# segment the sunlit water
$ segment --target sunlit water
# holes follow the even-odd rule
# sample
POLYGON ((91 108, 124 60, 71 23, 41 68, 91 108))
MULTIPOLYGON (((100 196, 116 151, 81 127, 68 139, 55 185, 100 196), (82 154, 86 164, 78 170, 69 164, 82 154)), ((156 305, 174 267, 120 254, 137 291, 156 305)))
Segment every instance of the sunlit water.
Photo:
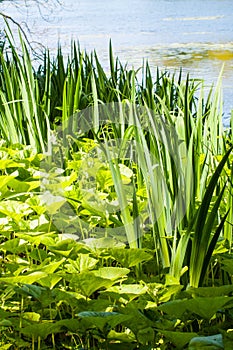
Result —
POLYGON ((69 51, 71 39, 79 40, 81 47, 89 51, 95 49, 100 57, 103 64, 107 68, 109 39, 111 38, 115 54, 123 63, 128 62, 128 66, 140 67, 144 59, 148 59, 153 68, 157 66, 171 70, 182 68, 186 72, 190 72, 192 77, 204 79, 207 86, 216 81, 222 66, 224 64, 223 84, 224 100, 224 123, 228 125, 230 112, 233 107, 233 0, 227 0, 80 0, 76 1, 70 0, 64 0, 61 7, 55 5, 55 0, 50 0, 49 10, 41 7, 39 11, 35 1, 26 1, 28 7, 24 6, 26 0, 16 0, 17 7, 13 6, 14 1, 3 1, 0 6, 2 11, 11 16, 20 23, 26 22, 31 31, 30 40, 42 44, 55 53, 59 39, 65 54, 69 51))

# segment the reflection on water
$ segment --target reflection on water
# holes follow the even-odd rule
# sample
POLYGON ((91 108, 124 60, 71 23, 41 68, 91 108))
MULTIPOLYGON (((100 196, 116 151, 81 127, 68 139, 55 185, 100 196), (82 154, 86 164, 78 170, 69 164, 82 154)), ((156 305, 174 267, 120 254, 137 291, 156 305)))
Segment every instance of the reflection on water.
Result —
POLYGON ((224 15, 218 15, 216 16, 210 16, 200 17, 202 16, 198 17, 174 17, 176 18, 172 17, 165 18, 162 20, 169 21, 192 21, 209 20, 213 20, 221 18, 224 18, 224 15))
POLYGON ((221 48, 216 49, 210 48, 207 46, 201 50, 196 48, 185 50, 181 48, 161 51, 159 55, 157 50, 152 50, 153 53, 147 56, 155 57, 151 61, 154 66, 158 65, 167 69, 177 71, 181 66, 184 73, 189 73, 191 77, 205 80, 205 84, 207 89, 211 87, 213 83, 216 83, 223 66, 222 82, 224 101, 224 124, 228 126, 233 106, 233 47, 229 49, 225 50, 221 48))
MULTIPOLYGON (((203 79, 209 87, 216 80, 224 63, 223 84, 224 92, 225 114, 224 118, 226 123, 230 111, 233 107, 233 25, 233 0, 133 0, 65 0, 62 7, 40 8, 42 15, 47 21, 43 20, 34 0, 26 0, 9 1, 5 0, 1 5, 1 11, 5 12, 21 23, 26 22, 31 31, 31 40, 50 48, 52 52, 56 52, 58 39, 65 53, 69 52, 71 39, 79 40, 81 47, 89 51, 95 48, 104 65, 108 66, 108 44, 111 37, 115 53, 123 63, 128 62, 128 65, 137 68, 142 65, 143 59, 148 59, 152 67, 158 66, 172 70, 178 70, 181 66, 185 72, 190 72, 191 76, 203 79), (13 4, 17 3, 17 9, 13 4)), ((55 5, 56 0, 51 0, 47 3, 55 5)))

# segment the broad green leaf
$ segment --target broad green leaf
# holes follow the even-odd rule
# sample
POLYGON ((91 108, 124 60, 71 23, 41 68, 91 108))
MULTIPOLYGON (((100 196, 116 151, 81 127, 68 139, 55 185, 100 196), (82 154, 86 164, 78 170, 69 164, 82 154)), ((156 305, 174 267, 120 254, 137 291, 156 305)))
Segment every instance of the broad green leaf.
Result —
MULTIPOLYGON (((2 320, 0 320, 0 327, 11 327, 12 326, 12 322, 10 320, 4 319, 2 320)), ((1 348, 2 350, 2 347, 1 348)))
POLYGON ((193 338, 197 336, 197 333, 181 332, 177 332, 161 330, 159 331, 170 341, 175 345, 176 349, 184 349, 185 345, 187 345, 190 341, 193 338))
POLYGON ((25 233, 21 232, 20 233, 16 233, 17 236, 37 246, 38 246, 41 244, 47 245, 51 245, 55 243, 55 241, 54 239, 56 236, 57 235, 52 232, 48 233, 40 232, 29 232, 25 233))
POLYGON ((86 270, 91 270, 97 265, 98 261, 98 260, 93 258, 88 254, 84 254, 80 253, 77 259, 76 263, 80 272, 82 272, 86 270))
POLYGON ((210 319, 218 310, 226 308, 232 307, 233 297, 219 296, 221 297, 205 298, 195 298, 191 300, 190 301, 190 305, 188 305, 188 309, 192 312, 193 312, 199 315, 205 319, 210 319))
POLYGON ((26 242, 19 238, 14 238, 5 242, 0 245, 0 249, 6 252, 8 252, 7 251, 15 254, 18 253, 22 252, 25 248, 25 246, 26 242))
POLYGON ((77 258, 79 252, 89 252, 88 248, 83 244, 78 243, 76 242, 72 239, 67 239, 59 241, 56 244, 48 245, 48 249, 54 253, 65 257, 69 257, 73 251, 74 253, 75 251, 75 258, 77 258))
POLYGON ((130 315, 126 315, 115 312, 100 312, 86 311, 78 314, 79 318, 85 318, 85 320, 89 322, 93 325, 94 325, 102 331, 103 331, 107 324, 108 325, 112 328, 113 328, 117 325, 125 321, 128 321, 131 317, 130 315))
POLYGON ((220 309, 232 307, 233 297, 225 297, 219 296, 221 297, 203 298, 186 299, 170 301, 166 303, 159 306, 158 309, 170 315, 172 315, 178 318, 182 318, 183 314, 187 311, 196 314, 205 319, 209 319, 220 309))
POLYGON ((26 201, 26 202, 38 215, 42 215, 44 212, 45 214, 46 208, 41 202, 37 196, 32 196, 34 197, 29 197, 26 201))
POLYGON ((3 187, 7 185, 12 179, 18 175, 18 173, 13 173, 15 174, 7 175, 1 175, 0 178, 0 188, 2 192, 3 187))
POLYGON ((26 335, 31 337, 35 337, 36 338, 41 337, 41 339, 46 339, 48 335, 58 333, 60 332, 63 326, 59 322, 53 323, 47 321, 47 322, 35 324, 33 325, 27 326, 23 328, 21 328, 21 332, 26 335))
POLYGON ((57 288, 55 287, 51 292, 53 299, 54 300, 59 303, 62 304, 62 303, 67 304, 71 307, 74 308, 78 308, 78 310, 83 311, 81 310, 86 310, 88 307, 87 301, 85 296, 79 293, 75 292, 68 291, 64 291, 59 288, 57 288))
POLYGON ((160 310, 166 313, 171 316, 175 317, 179 319, 182 319, 183 314, 188 310, 188 306, 190 306, 190 300, 184 299, 180 300, 177 300, 169 301, 165 303, 160 305, 158 308, 158 310, 160 310))
POLYGON ((225 347, 223 347, 223 342, 222 335, 220 334, 215 334, 217 335, 207 336, 196 336, 190 340, 188 350, 210 349, 215 350, 225 349, 225 347))
POLYGON ((9 349, 14 345, 10 343, 8 344, 3 344, 5 345, 1 344, 1 350, 8 350, 9 349))
POLYGON ((89 297, 96 291, 100 289, 105 288, 105 289, 111 286, 114 282, 114 281, 96 276, 93 272, 85 272, 85 271, 81 273, 76 275, 72 278, 70 283, 73 288, 74 288, 85 296, 89 297))
POLYGON ((43 261, 48 258, 48 254, 45 250, 41 249, 37 248, 39 249, 34 249, 30 252, 29 256, 31 256, 29 257, 37 261, 43 261))
POLYGON ((129 301, 134 299, 141 295, 145 294, 147 291, 147 287, 139 284, 123 284, 119 286, 113 286, 108 288, 103 294, 112 295, 114 298, 119 299, 122 297, 123 297, 129 301))
POLYGON ((93 273, 95 276, 100 277, 105 279, 109 279, 113 281, 120 279, 127 276, 130 272, 130 270, 126 268, 114 267, 102 267, 104 268, 100 268, 97 270, 93 271, 93 273))
POLYGON ((84 333, 85 333, 88 328, 89 328, 89 324, 83 319, 81 321, 77 319, 64 319, 62 320, 57 322, 57 324, 58 324, 64 328, 64 327, 68 329, 70 331, 75 333, 78 331, 84 333))
POLYGON ((130 267, 135 266, 140 263, 151 260, 153 257, 153 252, 149 252, 143 249, 132 249, 134 248, 126 249, 122 249, 118 248, 116 249, 111 249, 110 251, 113 258, 119 262, 120 262, 123 267, 130 267))
POLYGON ((137 338, 138 342, 144 345, 148 344, 148 342, 153 342, 154 340, 155 335, 154 331, 152 327, 145 327, 147 328, 140 329, 137 333, 137 338))
POLYGON ((176 284, 178 285, 172 285, 164 287, 160 292, 158 296, 159 300, 159 302, 166 302, 170 300, 171 300, 172 296, 176 295, 178 293, 182 290, 183 287, 184 286, 176 284))
POLYGON ((25 192, 29 192, 33 190, 34 189, 38 188, 40 186, 40 182, 38 181, 32 181, 28 182, 24 181, 20 181, 16 179, 12 179, 9 183, 8 185, 17 193, 25 192))
POLYGON ((214 297, 227 295, 233 292, 233 285, 222 285, 224 286, 214 287, 206 287, 192 288, 186 289, 186 293, 187 292, 193 296, 206 297, 214 297))
POLYGON ((32 209, 29 206, 29 205, 23 202, 12 200, 5 200, 7 201, 2 201, 0 204, 0 212, 11 218, 17 222, 19 222, 22 218, 23 217, 28 215, 32 213, 32 209))
POLYGON ((39 322, 41 317, 42 316, 38 313, 34 312, 24 312, 23 314, 23 318, 29 321, 34 322, 39 322))
POLYGON ((105 299, 100 298, 96 299, 92 299, 88 300, 86 308, 85 307, 83 311, 90 310, 96 312, 106 312, 104 311, 109 310, 110 305, 109 303, 109 299, 105 299))
POLYGON ((46 287, 50 289, 53 289, 56 284, 60 281, 61 281, 62 277, 58 275, 54 274, 50 274, 50 275, 44 277, 39 280, 38 281, 38 282, 41 286, 46 287))
POLYGON ((41 297, 42 293, 44 290, 45 289, 40 286, 28 284, 24 284, 24 285, 20 287, 16 287, 15 290, 19 293, 23 293, 21 294, 32 296, 34 298, 39 300, 41 297))
POLYGON ((65 260, 65 258, 60 259, 59 261, 51 262, 49 264, 42 267, 41 270, 42 271, 48 274, 53 274, 65 260))
POLYGON ((93 258, 88 254, 86 254, 78 253, 78 257, 77 260, 74 260, 70 258, 66 259, 68 260, 66 261, 70 263, 68 265, 66 262, 65 266, 66 270, 70 272, 71 273, 83 272, 84 271, 93 270, 96 265, 97 265, 98 261, 98 260, 93 258))
POLYGON ((47 194, 44 198, 44 203, 46 207, 46 211, 47 211, 49 215, 55 215, 66 202, 65 198, 61 196, 54 196, 47 194))
POLYGON ((136 341, 135 335, 131 332, 129 333, 121 332, 117 332, 114 330, 110 330, 107 337, 110 340, 117 340, 121 342, 130 343, 136 341))
POLYGON ((93 238, 85 239, 84 242, 87 246, 94 250, 98 249, 107 248, 111 248, 112 246, 116 246, 116 245, 120 247, 125 246, 124 244, 119 242, 119 243, 114 239, 110 237, 103 237, 101 238, 93 238))
POLYGON ((114 185, 114 183, 112 178, 111 171, 109 169, 105 169, 101 168, 97 171, 96 176, 96 180, 102 190, 106 189, 114 185))
POLYGON ((0 277, 0 282, 3 282, 11 284, 21 283, 26 284, 32 284, 35 282, 36 282, 43 277, 45 277, 48 275, 44 272, 40 271, 38 271, 31 273, 32 274, 18 276, 6 277, 0 277))

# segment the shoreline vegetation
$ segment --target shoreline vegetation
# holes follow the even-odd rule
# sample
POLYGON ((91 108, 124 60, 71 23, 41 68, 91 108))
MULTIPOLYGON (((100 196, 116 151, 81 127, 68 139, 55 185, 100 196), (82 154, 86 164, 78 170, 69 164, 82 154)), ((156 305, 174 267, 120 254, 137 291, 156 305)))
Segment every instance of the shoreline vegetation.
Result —
POLYGON ((70 56, 64 60, 60 46, 55 57, 51 57, 48 50, 35 60, 19 31, 21 49, 16 49, 10 27, 7 25, 7 35, 0 51, 0 252, 1 259, 0 272, 0 348, 12 350, 25 349, 135 349, 152 350, 183 349, 196 350, 210 346, 214 349, 231 349, 233 344, 233 262, 232 245, 233 219, 233 114, 228 129, 222 127, 222 113, 221 72, 217 85, 206 94, 203 81, 191 79, 180 72, 172 74, 158 70, 154 75, 146 62, 138 72, 122 65, 118 58, 114 58, 111 41, 109 45, 109 73, 103 69, 96 53, 87 54, 72 42, 70 56))

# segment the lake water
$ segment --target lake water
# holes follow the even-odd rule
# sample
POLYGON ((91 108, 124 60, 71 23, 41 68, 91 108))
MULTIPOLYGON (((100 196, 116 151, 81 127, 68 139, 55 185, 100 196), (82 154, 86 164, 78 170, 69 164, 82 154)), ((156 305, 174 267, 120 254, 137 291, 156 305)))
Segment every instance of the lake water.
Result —
POLYGON ((55 52, 59 40, 65 53, 69 51, 71 39, 79 40, 81 47, 89 51, 96 49, 103 65, 107 66, 109 40, 111 37, 114 51, 123 63, 128 62, 128 65, 137 68, 142 65, 143 59, 148 59, 153 68, 157 66, 171 70, 178 69, 182 66, 185 72, 190 72, 192 77, 204 78, 207 86, 216 81, 223 64, 225 65, 223 79, 224 105, 224 123, 228 125, 231 108, 233 110, 233 0, 75 0, 64 0, 62 5, 58 6, 55 0, 50 0, 49 8, 38 7, 35 0, 17 0, 15 1, 2 1, 1 6, 1 11, 6 13, 21 23, 26 23, 31 31, 30 40, 34 41, 35 46, 41 43, 55 52))

